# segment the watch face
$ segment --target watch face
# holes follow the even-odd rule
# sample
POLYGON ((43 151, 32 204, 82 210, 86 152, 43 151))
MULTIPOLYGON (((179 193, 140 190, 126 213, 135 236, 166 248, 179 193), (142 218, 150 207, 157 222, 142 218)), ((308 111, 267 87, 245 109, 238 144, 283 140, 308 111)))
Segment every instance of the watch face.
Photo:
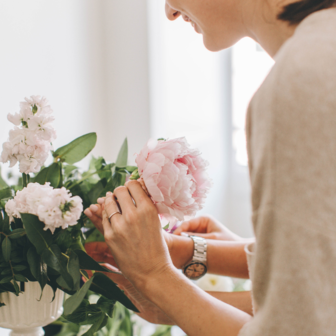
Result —
POLYGON ((201 263, 195 262, 193 263, 188 265, 184 270, 184 274, 189 278, 193 280, 196 280, 203 276, 206 273, 207 269, 205 265, 201 263))

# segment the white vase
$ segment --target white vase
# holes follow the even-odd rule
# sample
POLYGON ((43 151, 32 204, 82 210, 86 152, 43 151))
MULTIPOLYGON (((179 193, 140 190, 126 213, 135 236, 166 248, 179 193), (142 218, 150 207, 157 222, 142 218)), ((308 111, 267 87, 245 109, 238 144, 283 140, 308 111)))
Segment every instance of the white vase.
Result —
POLYGON ((5 303, 6 306, 0 307, 0 327, 10 329, 12 330, 10 334, 12 336, 40 336, 44 335, 44 330, 41 328, 51 323, 58 319, 63 314, 63 308, 64 292, 57 290, 54 301, 52 303, 53 292, 50 286, 47 285, 44 289, 42 297, 40 301, 39 300, 41 292, 40 286, 38 282, 29 282, 25 284, 25 291, 18 296, 11 293, 4 293, 0 294, 0 302, 5 303))

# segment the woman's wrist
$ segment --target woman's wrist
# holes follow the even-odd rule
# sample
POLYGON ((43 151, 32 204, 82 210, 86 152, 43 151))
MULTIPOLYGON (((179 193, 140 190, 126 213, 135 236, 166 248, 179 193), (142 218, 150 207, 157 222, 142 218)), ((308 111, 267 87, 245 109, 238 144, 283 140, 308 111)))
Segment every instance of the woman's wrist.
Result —
POLYGON ((192 259, 194 250, 194 245, 193 240, 188 237, 187 237, 172 235, 173 241, 172 240, 172 245, 170 251, 171 258, 175 267, 179 269, 183 268, 183 266, 187 264, 186 263, 192 259))
POLYGON ((156 300, 160 297, 160 292, 162 295, 162 291, 166 288, 171 288, 171 286, 175 287, 174 283, 175 284, 181 282, 181 277, 186 278, 171 264, 167 265, 154 275, 146 278, 146 281, 143 282, 141 288, 137 288, 146 299, 156 304, 157 304, 156 300))

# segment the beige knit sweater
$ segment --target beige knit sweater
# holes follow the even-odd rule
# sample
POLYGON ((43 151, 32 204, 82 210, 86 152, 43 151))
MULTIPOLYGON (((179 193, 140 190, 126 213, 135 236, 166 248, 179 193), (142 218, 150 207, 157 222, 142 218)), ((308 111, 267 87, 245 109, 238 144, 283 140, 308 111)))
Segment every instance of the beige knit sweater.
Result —
POLYGON ((247 117, 247 129, 249 164, 252 189, 253 224, 256 237, 255 252, 251 260, 250 268, 253 287, 252 292, 256 315, 241 331, 239 336, 335 336, 336 332, 336 9, 329 9, 314 13, 305 19, 297 28, 294 35, 282 47, 275 58, 276 64, 252 100, 247 117))

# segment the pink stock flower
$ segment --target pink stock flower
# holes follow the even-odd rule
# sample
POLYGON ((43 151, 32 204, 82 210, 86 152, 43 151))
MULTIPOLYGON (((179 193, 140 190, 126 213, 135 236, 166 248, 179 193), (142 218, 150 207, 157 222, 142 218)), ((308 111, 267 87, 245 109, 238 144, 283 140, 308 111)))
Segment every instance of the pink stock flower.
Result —
POLYGON ((173 216, 182 221, 185 216, 195 216, 196 212, 202 209, 206 197, 211 185, 211 183, 206 173, 207 162, 202 159, 198 150, 191 149, 184 137, 170 140, 157 140, 151 139, 141 151, 136 160, 140 177, 140 182, 147 190, 158 210, 159 214, 164 214, 173 216))

